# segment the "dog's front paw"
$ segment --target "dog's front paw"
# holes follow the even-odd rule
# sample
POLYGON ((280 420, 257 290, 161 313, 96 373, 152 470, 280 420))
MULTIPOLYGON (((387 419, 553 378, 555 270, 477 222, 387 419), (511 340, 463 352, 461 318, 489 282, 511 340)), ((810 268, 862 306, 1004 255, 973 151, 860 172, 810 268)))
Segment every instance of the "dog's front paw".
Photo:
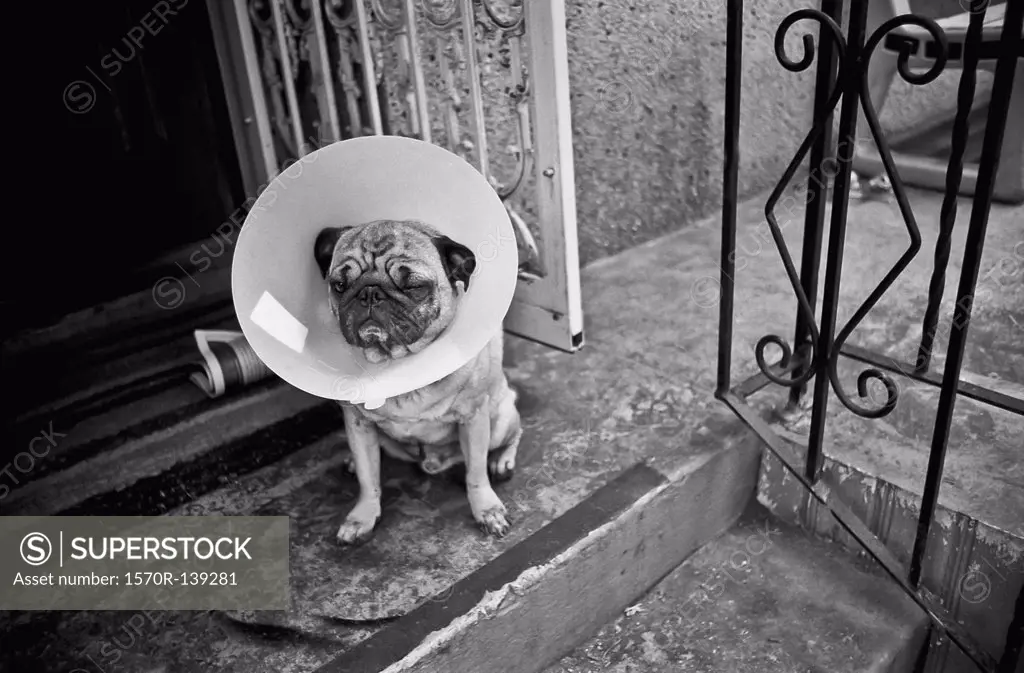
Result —
POLYGON ((349 513, 337 532, 337 541, 344 545, 356 545, 364 543, 371 538, 376 525, 380 518, 381 512, 379 503, 360 501, 349 513))
POLYGON ((500 538, 505 536, 510 529, 510 525, 507 519, 507 511, 502 504, 500 507, 494 507, 484 511, 480 516, 476 517, 478 524, 490 535, 500 538))
POLYGON ((481 528, 490 535, 497 537, 503 537, 508 533, 510 526, 507 517, 508 513, 506 507, 492 490, 488 489, 487 493, 479 493, 476 497, 470 496, 470 503, 474 518, 481 528))

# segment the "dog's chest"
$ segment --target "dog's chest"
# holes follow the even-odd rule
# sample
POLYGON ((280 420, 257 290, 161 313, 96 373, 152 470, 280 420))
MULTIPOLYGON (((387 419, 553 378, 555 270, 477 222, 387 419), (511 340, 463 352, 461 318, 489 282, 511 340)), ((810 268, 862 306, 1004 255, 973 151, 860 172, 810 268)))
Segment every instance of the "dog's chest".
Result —
POLYGON ((418 442, 426 444, 443 444, 458 440, 458 429, 459 415, 451 403, 435 403, 427 405, 418 400, 403 397, 389 399, 382 407, 372 410, 362 410, 363 415, 375 424, 379 430, 396 440, 404 442, 418 442))
POLYGON ((451 443, 458 440, 458 424, 454 422, 426 421, 385 421, 377 422, 378 429, 397 441, 404 442, 439 445, 451 443))

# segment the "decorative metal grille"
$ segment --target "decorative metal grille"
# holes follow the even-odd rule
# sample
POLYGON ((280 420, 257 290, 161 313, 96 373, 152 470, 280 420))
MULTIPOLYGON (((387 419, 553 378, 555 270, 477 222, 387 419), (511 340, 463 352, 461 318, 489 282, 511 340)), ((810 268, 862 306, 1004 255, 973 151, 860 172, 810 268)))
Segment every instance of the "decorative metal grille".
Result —
POLYGON ((922 564, 936 508, 954 405, 959 394, 1024 416, 1024 401, 961 380, 961 371, 989 215, 1018 62, 1022 55, 1024 0, 1009 0, 1004 7, 992 8, 987 0, 970 0, 965 38, 952 55, 947 35, 936 21, 911 14, 897 16, 868 32, 868 0, 851 0, 847 34, 842 31, 843 0, 822 0, 821 9, 801 9, 789 15, 777 29, 775 54, 786 71, 803 72, 818 60, 813 125, 766 203, 765 216, 797 301, 798 313, 793 349, 784 337, 770 333, 758 340, 754 354, 760 373, 734 386, 731 379, 743 25, 743 0, 728 0, 726 118, 718 385, 716 395, 753 429, 793 476, 929 615, 935 625, 984 672, 1011 671, 1017 666, 1021 648, 1021 628, 1011 625, 1001 662, 980 647, 963 627, 921 587, 922 564), (907 193, 868 92, 868 66, 882 45, 899 56, 898 72, 905 81, 918 85, 934 81, 951 59, 962 60, 958 100, 932 276, 923 320, 924 332, 915 363, 899 362, 845 342, 920 251, 922 238, 907 193), (908 571, 835 494, 822 472, 825 419, 830 389, 847 409, 861 417, 878 419, 891 413, 900 401, 894 373, 940 388, 940 395, 913 554, 908 571), (836 149, 855 146, 858 107, 862 110, 907 228, 907 249, 845 324, 836 324, 854 153, 836 149), (929 371, 963 168, 965 146, 980 60, 995 62, 995 75, 956 302, 943 374, 929 371), (791 389, 790 404, 799 404, 806 387, 811 387, 811 421, 804 467, 792 466, 785 443, 745 400, 771 383, 791 389), (775 205, 809 155, 813 179, 809 180, 801 268, 798 272, 774 213, 775 205), (828 160, 838 166, 831 195, 831 217, 820 318, 815 313, 829 182, 813 172, 828 160), (803 35, 803 54, 796 60, 786 53, 786 36, 798 21, 815 21, 820 28, 817 50, 811 35, 803 35), (857 377, 857 395, 847 390, 838 374, 838 362, 843 355, 868 365, 857 377), (1005 12, 998 39, 982 39, 987 12, 1005 12), (872 404, 869 383, 880 382, 887 392, 882 404, 872 404), (780 360, 768 364, 766 349, 772 345, 783 351, 780 360), (833 133, 833 113, 841 103, 837 139, 833 133), (902 31, 908 27, 920 28, 915 38, 902 31))
POLYGON ((520 285, 505 328, 569 352, 582 346, 582 314, 580 304, 572 156, 563 1, 530 4, 522 0, 235 0, 232 9, 213 1, 209 4, 248 195, 253 198, 273 178, 304 155, 328 143, 364 135, 385 134, 419 138, 442 146, 467 160, 487 178, 507 206, 520 252, 520 285))

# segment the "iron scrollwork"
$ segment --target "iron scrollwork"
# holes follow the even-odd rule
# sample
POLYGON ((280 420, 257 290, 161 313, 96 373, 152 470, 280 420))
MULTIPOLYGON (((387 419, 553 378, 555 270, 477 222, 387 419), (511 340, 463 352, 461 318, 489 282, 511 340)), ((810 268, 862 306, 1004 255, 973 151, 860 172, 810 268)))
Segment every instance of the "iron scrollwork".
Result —
MULTIPOLYGON (((780 364, 784 369, 790 366, 793 350, 782 336, 772 334, 762 337, 755 346, 755 354, 759 368, 764 375, 775 384, 788 387, 803 385, 814 376, 819 358, 818 347, 819 333, 813 307, 804 291, 791 255, 774 212, 775 207, 812 146, 825 130, 825 119, 818 119, 809 132, 766 202, 765 216, 775 243, 779 251, 790 282, 797 297, 800 311, 807 322, 811 335, 809 360, 802 374, 791 378, 784 378, 772 372, 765 358, 765 349, 772 344, 782 349, 780 364)), ((803 57, 798 62, 788 57, 785 50, 785 42, 788 31, 798 22, 805 19, 815 20, 830 32, 839 56, 840 71, 845 66, 846 42, 839 25, 830 17, 819 10, 803 9, 788 15, 780 25, 775 38, 775 54, 782 66, 792 72, 800 72, 809 68, 813 62, 815 49, 813 36, 806 34, 802 37, 803 57)), ((837 84, 830 95, 827 108, 830 113, 841 99, 841 89, 837 84)))
POLYGON ((917 75, 909 70, 910 48, 901 48, 898 64, 898 72, 909 84, 920 85, 929 83, 938 77, 945 68, 948 55, 948 42, 942 29, 931 19, 910 15, 905 15, 889 20, 873 32, 866 42, 860 62, 860 102, 873 139, 878 149, 910 238, 910 245, 876 287, 839 332, 834 342, 828 368, 833 389, 843 405, 856 414, 868 418, 881 418, 892 412, 898 402, 899 388, 889 374, 873 368, 862 371, 858 377, 857 386, 858 394, 862 399, 869 397, 867 381, 874 380, 882 383, 886 390, 886 400, 880 407, 873 409, 857 405, 844 389, 838 375, 838 360, 843 346, 858 325, 915 257, 921 248, 920 232, 904 186, 899 176, 873 104, 868 95, 868 65, 877 46, 890 31, 905 25, 916 25, 926 29, 940 46, 939 55, 926 72, 917 75))
POLYGON ((462 17, 461 9, 457 0, 419 0, 420 8, 426 22, 434 29, 443 33, 450 31, 458 26, 462 17))
POLYGON ((500 11, 493 0, 478 0, 484 11, 484 16, 477 20, 476 26, 480 32, 480 42, 486 42, 487 34, 496 33, 495 44, 499 53, 499 64, 501 68, 508 69, 511 82, 502 90, 513 113, 513 119, 518 131, 518 145, 506 148, 507 153, 513 156, 515 164, 510 176, 504 180, 492 180, 499 195, 506 202, 518 191, 524 180, 530 158, 530 115, 529 108, 531 92, 530 83, 533 76, 523 66, 521 52, 523 39, 525 35, 525 4, 514 0, 508 2, 504 12, 500 11))
POLYGON ((931 19, 910 15, 893 18, 874 30, 856 58, 849 58, 850 51, 840 28, 833 19, 819 10, 802 9, 787 16, 776 31, 775 44, 776 59, 790 72, 802 72, 809 68, 822 48, 834 48, 837 54, 838 76, 821 119, 817 119, 767 201, 765 216, 798 302, 798 307, 809 328, 811 353, 802 373, 787 379, 773 372, 765 357, 765 349, 771 344, 781 349, 780 367, 787 368, 792 362, 792 349, 784 338, 773 333, 762 337, 755 346, 755 356, 761 373, 775 384, 788 387, 803 386, 823 367, 818 343, 820 335, 813 308, 805 292, 774 212, 775 207, 816 140, 820 137, 843 95, 840 83, 852 74, 857 76, 858 88, 855 92, 890 181, 910 238, 910 245, 839 332, 830 347, 824 367, 836 396, 847 409, 861 417, 880 418, 894 411, 899 397, 899 388, 890 375, 876 368, 862 370, 857 379, 857 394, 861 399, 870 398, 869 382, 878 381, 885 387, 886 399, 878 408, 871 408, 861 405, 846 391, 838 375, 838 363, 842 348, 855 329, 919 252, 921 245, 920 231, 868 92, 868 68, 874 51, 888 33, 902 26, 915 25, 927 30, 939 47, 939 54, 926 72, 914 73, 909 66, 912 49, 909 45, 902 46, 898 59, 898 71, 904 80, 913 85, 927 84, 937 78, 944 69, 948 58, 948 41, 940 26, 931 19), (805 34, 802 41, 803 55, 796 61, 786 53, 785 45, 788 32, 798 22, 806 19, 814 20, 831 34, 831 44, 819 44, 816 51, 813 36, 805 34))

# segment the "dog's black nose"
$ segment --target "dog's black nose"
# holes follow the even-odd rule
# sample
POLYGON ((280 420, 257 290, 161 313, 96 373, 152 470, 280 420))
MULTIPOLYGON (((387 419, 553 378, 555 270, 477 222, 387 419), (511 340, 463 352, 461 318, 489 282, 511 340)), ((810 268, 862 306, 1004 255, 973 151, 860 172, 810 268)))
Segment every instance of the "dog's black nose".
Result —
POLYGON ((372 307, 379 303, 385 298, 385 294, 378 286, 368 285, 361 289, 357 296, 363 306, 372 307))

